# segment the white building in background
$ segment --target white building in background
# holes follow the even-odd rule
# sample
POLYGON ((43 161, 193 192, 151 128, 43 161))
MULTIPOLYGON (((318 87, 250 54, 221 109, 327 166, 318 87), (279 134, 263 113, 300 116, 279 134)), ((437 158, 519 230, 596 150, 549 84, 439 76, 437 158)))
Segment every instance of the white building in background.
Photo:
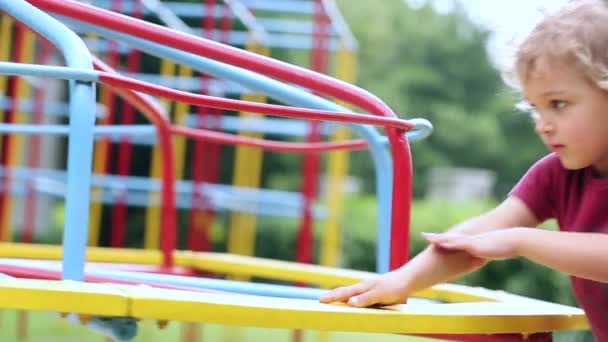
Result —
POLYGON ((496 179, 495 172, 485 169, 446 167, 444 168, 435 168, 431 169, 428 179, 428 183, 427 198, 434 200, 461 201, 474 200, 486 198, 491 196, 496 179))

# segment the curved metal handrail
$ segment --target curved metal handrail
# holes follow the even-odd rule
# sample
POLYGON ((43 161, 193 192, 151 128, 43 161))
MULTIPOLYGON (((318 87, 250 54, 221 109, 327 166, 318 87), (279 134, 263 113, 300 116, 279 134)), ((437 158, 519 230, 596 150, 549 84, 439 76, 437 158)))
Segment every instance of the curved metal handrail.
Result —
MULTIPOLYGON (((92 171, 88 166, 92 165, 93 143, 93 129, 95 117, 95 89, 90 79, 70 83, 70 100, 69 107, 70 129, 68 143, 68 186, 66 198, 66 218, 64 236, 64 244, 72 248, 65 252, 70 255, 64 259, 64 279, 81 280, 83 276, 82 266, 85 259, 86 237, 86 229, 88 222, 88 201, 84 200, 90 197, 89 185, 92 171)), ((51 16, 23 0, 0 0, 0 8, 7 13, 53 43, 62 53, 68 66, 80 70, 93 70, 92 58, 84 42, 72 31, 51 16)))

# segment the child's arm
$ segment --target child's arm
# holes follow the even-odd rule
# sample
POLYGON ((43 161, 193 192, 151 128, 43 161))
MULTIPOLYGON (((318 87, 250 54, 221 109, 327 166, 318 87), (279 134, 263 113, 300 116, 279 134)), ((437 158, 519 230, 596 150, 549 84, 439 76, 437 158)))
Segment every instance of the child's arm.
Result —
POLYGON ((526 229, 522 228, 520 241, 517 248, 518 254, 531 260, 562 272, 579 277, 593 280, 608 283, 608 234, 596 233, 579 233, 551 231, 536 229, 526 229))
MULTIPOLYGON (((375 304, 393 304, 402 302, 412 293, 439 283, 446 282, 473 270, 484 264, 485 260, 474 257, 465 252, 457 251, 446 251, 434 246, 430 246, 405 265, 398 269, 375 278, 366 280, 357 284, 332 290, 322 297, 320 301, 325 303, 337 301, 346 302, 351 305, 358 306, 367 306, 375 304)), ((521 200, 513 197, 507 199, 496 208, 483 215, 466 221, 449 230, 455 234, 472 235, 510 227, 535 226, 539 223, 533 214, 521 200)))
POLYGON ((608 234, 549 231, 531 228, 515 228, 498 232, 491 232, 474 236, 469 236, 453 234, 442 234, 426 237, 433 243, 442 248, 454 251, 463 251, 471 255, 486 259, 502 259, 520 256, 570 275, 608 283, 608 234))

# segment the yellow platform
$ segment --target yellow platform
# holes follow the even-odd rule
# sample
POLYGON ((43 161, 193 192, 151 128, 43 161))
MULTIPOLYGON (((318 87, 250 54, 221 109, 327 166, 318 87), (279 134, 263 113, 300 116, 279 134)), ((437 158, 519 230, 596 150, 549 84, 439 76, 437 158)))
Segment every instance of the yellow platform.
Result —
POLYGON ((121 316, 139 318, 227 324, 262 327, 319 330, 418 334, 513 333, 530 333, 570 329, 587 329, 587 323, 579 309, 519 298, 513 302, 485 302, 475 303, 396 305, 380 309, 359 309, 337 304, 321 304, 313 300, 289 299, 239 295, 216 294, 151 288, 147 286, 133 286, 102 284, 89 284, 70 281, 56 281, 13 279, 1 279, 0 284, 0 293, 3 299, 0 304, 1 308, 66 312, 99 316, 121 316))
MULTIPOLYGON (((88 284, 76 282, 15 279, 0 279, 0 308, 69 312, 103 316, 124 316, 153 319, 230 324, 245 326, 319 330, 421 334, 448 334, 531 333, 562 330, 589 329, 582 309, 540 301, 502 292, 451 284, 444 284, 416 293, 415 297, 441 300, 448 303, 434 304, 411 304, 391 306, 379 309, 359 309, 340 304, 322 304, 314 300, 308 300, 194 292, 152 288, 147 286, 130 286, 107 284, 88 284)), ((372 275, 371 273, 214 253, 175 252, 175 259, 178 266, 190 267, 219 273, 234 274, 335 286, 349 284, 372 275)), ((92 262, 161 264, 160 252, 145 250, 125 250, 90 248, 86 257, 92 262)), ((3 243, 0 246, 0 257, 56 260, 61 257, 60 247, 3 243)))

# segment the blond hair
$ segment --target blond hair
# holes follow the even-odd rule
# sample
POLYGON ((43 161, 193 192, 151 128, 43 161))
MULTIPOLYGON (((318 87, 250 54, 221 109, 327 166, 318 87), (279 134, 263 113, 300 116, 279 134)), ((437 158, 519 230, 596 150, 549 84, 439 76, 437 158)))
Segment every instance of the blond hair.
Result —
POLYGON ((571 63, 591 81, 604 90, 608 90, 608 0, 579 0, 572 1, 555 14, 548 14, 532 31, 518 47, 514 56, 514 62, 510 69, 503 73, 506 82, 518 90, 526 79, 534 69, 536 62, 542 57, 556 58, 571 63))

